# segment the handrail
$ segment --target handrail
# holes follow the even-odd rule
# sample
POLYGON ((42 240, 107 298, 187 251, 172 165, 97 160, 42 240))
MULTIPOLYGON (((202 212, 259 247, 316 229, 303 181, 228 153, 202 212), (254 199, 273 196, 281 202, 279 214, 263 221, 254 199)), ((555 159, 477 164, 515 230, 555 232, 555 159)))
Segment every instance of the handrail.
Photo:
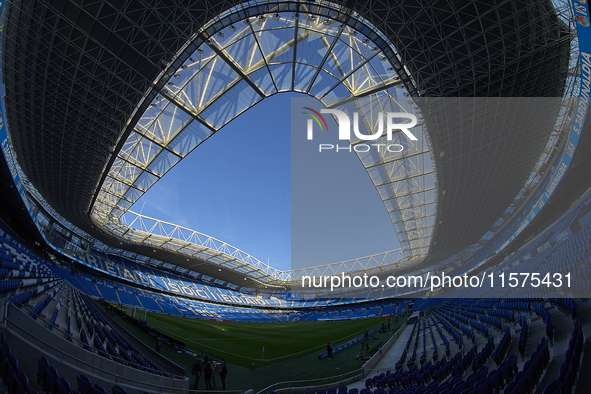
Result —
MULTIPOLYGON (((126 384, 129 382, 141 384, 133 387, 141 388, 147 386, 153 388, 151 391, 164 392, 168 392, 174 390, 186 392, 190 390, 182 388, 178 388, 167 386, 156 385, 145 381, 141 381, 128 377, 124 377, 103 369, 94 364, 90 363, 78 358, 76 358, 59 348, 48 342, 43 342, 44 346, 56 351, 57 354, 61 355, 61 361, 67 361, 67 359, 73 359, 77 364, 81 364, 85 366, 90 370, 99 371, 113 381, 113 383, 121 383, 126 384)), ((20 335, 23 340, 32 344, 27 338, 30 334, 26 329, 20 325, 15 324, 11 324, 6 326, 7 329, 15 331, 17 330, 24 335, 20 335)), ((185 377, 182 377, 183 380, 189 378, 185 377)))
MULTIPOLYGON (((121 334, 125 334, 129 337, 134 338, 145 349, 139 349, 145 353, 146 351, 151 354, 144 354, 151 358, 151 360, 155 356, 165 363, 169 366, 181 373, 186 374, 187 371, 181 366, 175 363, 171 360, 165 357, 158 353, 144 342, 131 333, 111 316, 107 312, 103 316, 109 323, 112 327, 117 329, 121 334)), ((96 301, 96 299, 86 294, 89 299, 96 301)), ((119 312, 115 307, 116 313, 119 312)), ((185 376, 183 375, 176 375, 179 376, 185 376)))
MULTIPOLYGON (((157 389, 152 391, 156 391, 160 393, 174 391, 179 391, 185 393, 200 393, 204 392, 225 393, 244 393, 244 390, 196 390, 166 386, 157 385, 142 381, 137 380, 127 377, 120 379, 125 383, 130 382, 142 384, 139 386, 133 386, 140 388, 143 386, 149 386, 157 389)), ((77 363, 85 365, 89 367, 93 370, 98 370, 107 375, 114 376, 113 383, 118 383, 121 376, 105 370, 93 364, 88 363, 80 359, 76 359, 77 363)), ((45 346, 55 350, 62 355, 69 355, 58 348, 49 343, 44 343, 45 346)), ((19 325, 11 325, 9 329, 16 329, 28 335, 28 331, 19 325)), ((61 361, 65 361, 63 357, 61 361)), ((184 379, 187 377, 181 377, 184 379)))
POLYGON ((280 385, 287 384, 302 383, 307 384, 294 387, 292 386, 285 388, 293 388, 313 386, 313 384, 311 383, 325 381, 324 385, 325 384, 330 384, 335 383, 339 381, 356 377, 355 373, 362 376, 363 372, 361 368, 339 375, 335 375, 330 377, 311 379, 305 380, 289 381, 279 382, 271 385, 257 392, 256 394, 261 394, 270 391, 270 389, 275 388, 280 385), (335 380, 334 382, 330 383, 327 380, 335 380), (344 377, 348 375, 352 375, 345 379, 344 377))
MULTIPOLYGON (((160 375, 161 371, 160 371, 137 364, 109 354, 113 361, 117 362, 117 360, 124 361, 129 366, 135 369, 145 371, 156 375, 160 375)), ((101 357, 99 350, 90 344, 85 344, 81 341, 72 335, 69 335, 72 340, 72 343, 77 342, 76 344, 85 350, 87 350, 83 345, 91 349, 93 353, 101 357)), ((8 304, 10 303, 14 304, 17 308, 26 310, 28 315, 33 311, 25 305, 14 299, 13 295, 9 295, 6 299, 8 304)), ((35 314, 37 318, 46 323, 53 326, 53 329, 67 336, 68 334, 62 330, 56 327, 38 314, 35 314)), ((166 371, 172 378, 180 380, 185 378, 185 376, 176 375, 166 371)), ((58 350, 61 354, 65 354, 63 351, 48 344, 51 348, 58 350)), ((87 364, 97 369, 94 365, 87 364)))
MULTIPOLYGON (((276 386, 284 384, 305 383, 310 383, 304 386, 292 387, 288 388, 293 388, 313 386, 313 382, 326 381, 325 385, 332 384, 336 383, 338 381, 342 381, 346 378, 343 378, 344 376, 351 375, 348 379, 356 377, 363 377, 365 371, 371 371, 379 369, 366 368, 365 369, 363 365, 361 368, 339 375, 335 375, 330 377, 311 379, 307 380, 291 381, 278 382, 256 393, 257 394, 261 394, 267 391, 276 386), (328 380, 337 379, 335 378, 340 378, 331 383, 328 382, 328 380)), ((392 339, 394 337, 406 327, 406 321, 397 329, 387 341, 392 339)), ((383 346, 384 342, 379 347, 383 346)), ((390 369, 395 368, 391 367, 390 369)), ((373 327, 377 327, 378 325, 373 327)))

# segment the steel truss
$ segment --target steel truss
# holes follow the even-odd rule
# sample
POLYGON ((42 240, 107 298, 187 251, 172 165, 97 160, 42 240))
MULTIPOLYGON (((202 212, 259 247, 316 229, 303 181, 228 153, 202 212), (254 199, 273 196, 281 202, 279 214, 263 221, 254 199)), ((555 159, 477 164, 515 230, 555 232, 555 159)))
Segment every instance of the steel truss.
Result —
MULTIPOLYGON (((353 103, 361 113, 365 126, 371 126, 366 118, 374 110, 357 99, 361 97, 380 104, 379 111, 393 111, 403 107, 396 101, 410 102, 394 59, 390 61, 370 38, 360 33, 359 23, 368 23, 356 15, 347 15, 347 21, 357 20, 355 29, 333 17, 322 16, 310 10, 306 13, 275 12, 235 21, 219 31, 198 34, 204 41, 177 70, 141 118, 119 152, 104 182, 92 211, 92 219, 110 232, 137 243, 149 244, 188 253, 212 262, 218 260, 224 265, 235 264, 233 269, 240 270, 239 261, 251 264, 276 279, 284 280, 286 275, 217 240, 208 251, 213 238, 184 228, 196 237, 183 234, 180 227, 133 213, 128 209, 160 178, 191 151, 241 113, 264 98, 282 91, 298 91, 312 95, 329 107, 353 103), (134 224, 139 220, 143 234, 136 229, 123 230, 122 224, 134 224), (220 248, 232 248, 228 259, 218 258, 220 248), (144 227, 144 220, 149 220, 155 227, 144 227), (126 214, 135 215, 133 220, 125 219, 126 214), (164 231, 162 226, 172 227, 172 231, 164 231), (195 251, 188 246, 192 241, 195 246, 195 251), (157 229, 165 234, 154 234, 157 229), (387 104, 392 99, 396 104, 387 104)), ((430 154, 421 129, 419 144, 410 144, 397 135, 395 141, 405 145, 405 154, 395 158, 390 154, 382 156, 378 162, 365 158, 370 176, 380 170, 391 174, 386 182, 375 186, 393 185, 394 194, 384 198, 391 217, 411 222, 400 232, 403 246, 410 254, 425 253, 432 224, 420 218, 427 210, 431 216, 434 211, 428 204, 434 204, 434 177, 425 185, 423 175, 434 173, 431 162, 424 171, 424 158, 430 154), (421 192, 426 187, 432 195, 424 205, 421 192), (406 187, 402 185, 408 176, 421 178, 408 180, 406 187)))
POLYGON ((399 269, 415 263, 417 261, 406 258, 402 249, 399 248, 394 250, 354 259, 341 262, 306 268, 292 270, 291 280, 293 285, 297 285, 302 278, 306 276, 312 276, 321 277, 335 275, 339 275, 343 273, 349 275, 361 272, 366 272, 378 268, 384 271, 389 271, 399 269))
MULTIPOLYGON (((526 2, 508 0, 491 3, 467 1, 397 2, 374 0, 354 3, 352 11, 343 5, 323 1, 311 2, 252 1, 239 5, 237 1, 155 1, 148 4, 132 1, 99 1, 91 8, 67 1, 6 2, 3 41, 3 79, 6 84, 6 110, 11 140, 19 164, 39 193, 61 216, 90 235, 112 245, 119 242, 107 236, 121 232, 121 218, 134 202, 183 157, 231 120, 263 98, 282 91, 298 91, 317 97, 328 107, 353 104, 362 96, 378 109, 385 96, 401 101, 419 96, 452 97, 470 96, 519 97, 565 96, 577 90, 578 75, 575 27, 570 3, 566 0, 526 2)), ((454 142, 455 135, 425 137, 403 161, 384 157, 360 157, 384 201, 405 250, 414 257, 432 253, 432 259, 442 259, 460 250, 485 231, 474 231, 469 222, 450 227, 449 221, 438 222, 439 214, 460 209, 449 202, 449 184, 474 197, 474 206, 461 205, 470 219, 494 224, 507 207, 496 207, 484 221, 476 208, 485 201, 479 182, 495 187, 505 180, 476 174, 462 186, 452 178, 444 178, 455 169, 441 148, 454 142), (450 239, 439 238, 448 230, 450 239)), ((520 185, 536 183, 531 168, 539 172, 559 145, 564 125, 548 133, 548 143, 538 151, 526 145, 523 152, 528 158, 528 171, 503 192, 511 199, 520 195, 520 185)), ((371 111, 356 107, 373 119, 371 111)), ((518 177, 509 171, 503 176, 518 177)))
MULTIPOLYGON (((236 21, 221 27, 216 19, 211 23, 222 30, 212 31, 207 27, 195 37, 205 42, 192 52, 144 113, 120 150, 103 183, 92 211, 93 216, 103 222, 109 216, 119 217, 159 179, 191 151, 237 116, 264 98, 282 91, 295 91, 307 93, 321 100, 327 105, 338 97, 354 97, 368 89, 385 89, 393 79, 399 83, 400 77, 377 45, 354 29, 340 22, 334 13, 331 18, 322 15, 319 10, 311 9, 301 15, 290 11, 272 12, 236 21)), ((366 23, 357 16, 347 15, 347 20, 366 23)), ((343 14, 339 6, 331 10, 343 14)), ((231 12, 224 18, 234 19, 231 12)), ((238 7, 233 12, 241 12, 243 7, 238 7)))
POLYGON ((224 268, 233 270, 262 282, 288 281, 290 277, 289 271, 280 271, 262 262, 239 249, 232 246, 227 243, 190 229, 174 224, 155 219, 129 210, 122 218, 119 230, 119 237, 134 242, 152 245, 216 264, 224 268))
POLYGON ((278 270, 249 255, 243 251, 215 238, 175 224, 162 221, 129 210, 122 218, 122 224, 119 229, 121 238, 141 243, 150 244, 195 258, 213 263, 221 267, 234 270, 264 283, 279 283, 283 281, 284 286, 289 285, 288 281, 296 281, 307 275, 327 275, 357 271, 363 272, 377 268, 386 271, 402 268, 417 262, 405 257, 401 248, 360 258, 313 267, 284 271, 278 270))

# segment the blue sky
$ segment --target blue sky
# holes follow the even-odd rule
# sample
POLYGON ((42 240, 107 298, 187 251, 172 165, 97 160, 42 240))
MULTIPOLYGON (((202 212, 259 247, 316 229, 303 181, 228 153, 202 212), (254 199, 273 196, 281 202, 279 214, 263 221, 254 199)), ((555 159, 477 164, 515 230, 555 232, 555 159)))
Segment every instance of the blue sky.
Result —
MULTIPOLYGON (((291 137, 292 132, 291 109, 293 97, 305 97, 309 105, 322 108, 318 101, 297 93, 281 93, 264 100, 240 116, 209 139, 173 168, 140 199, 132 209, 145 215, 184 226, 222 240, 279 269, 286 270, 291 269, 291 261, 298 267, 326 264, 398 248, 397 238, 386 211, 369 177, 354 153, 320 157, 310 154, 310 158, 298 154, 296 164, 300 174, 308 174, 306 181, 295 184, 292 201, 291 137), (297 217, 292 228, 292 214, 297 217)), ((336 130, 336 123, 327 117, 329 129, 336 130)))

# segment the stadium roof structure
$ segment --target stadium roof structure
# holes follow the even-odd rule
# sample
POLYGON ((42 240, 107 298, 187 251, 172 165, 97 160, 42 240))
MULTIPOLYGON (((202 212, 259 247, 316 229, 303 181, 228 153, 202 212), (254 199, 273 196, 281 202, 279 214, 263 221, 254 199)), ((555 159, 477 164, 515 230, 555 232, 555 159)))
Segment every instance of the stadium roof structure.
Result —
MULTIPOLYGON (((231 120, 265 98, 282 91, 306 92, 330 108, 360 98, 372 99, 373 107, 384 110, 384 103, 423 98, 486 97, 564 97, 578 55, 571 47, 576 39, 569 2, 502 0, 492 2, 456 1, 346 1, 156 1, 152 2, 92 0, 75 3, 64 0, 42 0, 6 4, 2 42, 5 106, 11 140, 19 165, 35 193, 64 219, 107 246, 158 258, 176 265, 249 287, 284 286, 291 277, 216 239, 128 211, 136 200, 172 167, 231 120)), ((554 125, 561 103, 546 118, 526 117, 539 123, 519 131, 519 144, 511 144, 514 130, 501 130, 495 122, 465 123, 443 117, 466 108, 462 101, 426 104, 422 121, 427 133, 401 157, 382 155, 360 157, 381 196, 399 236, 405 262, 428 264, 443 260, 477 242, 503 214, 535 171, 541 171, 540 159, 560 143, 554 125)), ((503 109, 514 116, 525 108, 518 106, 503 109)))

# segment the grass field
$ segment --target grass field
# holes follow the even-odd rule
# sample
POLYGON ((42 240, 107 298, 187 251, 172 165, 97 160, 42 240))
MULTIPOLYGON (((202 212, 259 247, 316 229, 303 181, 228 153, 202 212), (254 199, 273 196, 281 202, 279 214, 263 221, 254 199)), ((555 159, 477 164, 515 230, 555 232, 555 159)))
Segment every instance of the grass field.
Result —
MULTIPOLYGON (((327 341, 331 341, 334 347, 363 335, 363 330, 377 327, 386 319, 380 317, 346 321, 259 323, 233 322, 218 322, 186 318, 147 312, 147 324, 164 333, 185 343, 188 348, 200 356, 207 355, 217 360, 225 359, 228 363, 228 375, 226 380, 228 389, 247 389, 252 388, 258 391, 278 382, 306 380, 340 375, 359 369, 365 361, 356 360, 356 356, 361 353, 360 343, 334 354, 332 360, 318 359, 318 355, 326 350, 327 341), (265 349, 264 360, 262 353, 263 345, 265 349), (250 367, 254 361, 255 367, 250 367)), ((164 356, 185 368, 188 374, 197 358, 184 354, 177 354, 175 350, 165 346, 162 352, 164 356)), ((117 316, 113 316, 118 322, 139 339, 153 347, 155 341, 148 334, 117 316)), ((396 329, 392 321, 392 333, 374 335, 378 338, 369 340, 370 354, 374 353, 382 343, 390 337, 396 329)), ((402 325, 406 319, 400 318, 398 326, 402 325)), ((217 384, 221 383, 217 375, 217 384)), ((200 388, 205 388, 202 381, 200 388)), ((139 317, 143 318, 143 311, 139 317)))
POLYGON ((257 365, 268 365, 313 352, 320 353, 325 351, 327 342, 332 341, 333 347, 362 335, 365 328, 371 330, 382 323, 385 319, 380 317, 346 321, 302 322, 255 323, 235 322, 221 322, 181 318, 173 316, 158 314, 148 314, 147 324, 168 335, 184 342, 191 348, 213 356, 219 359, 223 357, 228 361, 235 364, 250 367, 253 361, 257 365), (263 346, 265 351, 263 356, 263 346))

